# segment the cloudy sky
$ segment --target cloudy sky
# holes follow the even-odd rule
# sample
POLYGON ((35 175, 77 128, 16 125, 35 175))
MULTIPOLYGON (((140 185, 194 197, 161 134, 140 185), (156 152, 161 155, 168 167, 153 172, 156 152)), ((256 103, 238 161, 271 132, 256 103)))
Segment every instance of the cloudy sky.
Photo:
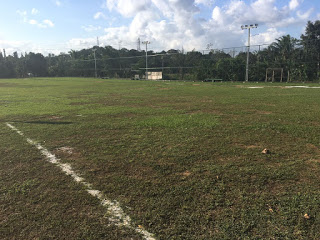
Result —
POLYGON ((10 54, 14 51, 23 52, 40 52, 44 54, 66 52, 72 49, 76 50, 93 46, 97 44, 97 36, 100 46, 110 45, 116 48, 123 47, 136 50, 138 37, 142 41, 147 40, 152 43, 147 47, 156 51, 172 49, 199 50, 205 50, 209 47, 215 49, 247 45, 247 31, 241 30, 241 25, 258 23, 260 27, 252 30, 251 44, 268 44, 283 35, 288 34, 298 38, 303 32, 308 20, 314 21, 320 18, 320 7, 319 0, 181 0, 10 0, 1 5, 0 24, 0 47, 10 54))

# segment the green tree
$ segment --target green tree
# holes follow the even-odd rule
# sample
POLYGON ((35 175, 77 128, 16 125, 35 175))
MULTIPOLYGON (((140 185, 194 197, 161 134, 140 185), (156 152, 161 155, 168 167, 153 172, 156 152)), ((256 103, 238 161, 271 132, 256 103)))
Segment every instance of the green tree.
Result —
MULTIPOLYGON (((283 68, 285 74, 287 75, 292 74, 291 77, 295 77, 296 78, 298 77, 296 73, 301 71, 299 70, 302 66, 303 68, 303 65, 297 61, 297 56, 299 52, 298 49, 298 43, 299 43, 298 39, 294 38, 289 35, 286 35, 279 38, 273 43, 268 47, 267 51, 269 51, 270 52, 266 55, 265 63, 267 63, 267 67, 279 68, 283 68), (273 59, 273 62, 269 61, 273 59)), ((300 73, 299 79, 301 80, 302 75, 300 73)))
POLYGON ((46 60, 42 54, 30 52, 26 57, 26 68, 28 72, 34 74, 34 76, 47 76, 48 69, 46 60))
POLYGON ((306 33, 301 35, 301 42, 304 48, 304 52, 305 56, 304 61, 305 61, 307 76, 308 74, 309 79, 316 79, 320 80, 320 21, 318 20, 314 22, 308 21, 305 31, 305 32, 306 33))

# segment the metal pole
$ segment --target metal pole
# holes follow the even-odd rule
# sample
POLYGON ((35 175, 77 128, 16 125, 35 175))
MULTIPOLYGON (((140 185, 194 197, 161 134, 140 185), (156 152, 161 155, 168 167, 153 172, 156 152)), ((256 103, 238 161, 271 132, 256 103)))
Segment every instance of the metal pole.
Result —
POLYGON ((246 69, 246 76, 245 81, 248 82, 249 74, 249 59, 250 43, 250 28, 248 28, 248 39, 247 54, 246 69))
POLYGON ((141 43, 146 44, 146 80, 148 80, 148 58, 147 60, 148 54, 148 50, 147 45, 151 43, 149 41, 145 41, 141 43))
POLYGON ((248 82, 249 80, 249 61, 250 45, 250 29, 253 28, 257 28, 258 26, 258 24, 253 24, 249 25, 242 25, 241 27, 242 31, 244 29, 248 29, 248 38, 247 55, 246 68, 246 72, 245 81, 248 82))
POLYGON ((147 41, 146 43, 146 80, 148 80, 148 63, 147 52, 148 54, 147 45, 147 41))
POLYGON ((162 62, 162 72, 163 74, 164 67, 163 56, 161 56, 162 62))

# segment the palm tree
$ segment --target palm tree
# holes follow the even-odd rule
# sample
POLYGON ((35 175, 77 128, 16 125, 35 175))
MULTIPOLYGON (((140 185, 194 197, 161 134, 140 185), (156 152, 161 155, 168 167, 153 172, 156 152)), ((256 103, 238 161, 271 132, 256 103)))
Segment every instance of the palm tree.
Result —
POLYGON ((299 41, 295 38, 290 36, 290 35, 286 35, 276 39, 276 42, 272 43, 270 46, 270 50, 275 52, 280 58, 279 60, 284 61, 291 60, 295 52, 296 46, 298 42, 299 41))
POLYGON ((295 68, 301 68, 297 64, 296 58, 298 54, 298 47, 297 47, 299 42, 296 38, 289 36, 291 35, 286 35, 279 38, 273 43, 268 47, 268 51, 274 56, 274 63, 273 65, 278 67, 279 68, 283 68, 284 72, 288 72, 288 79, 289 77, 289 72, 290 72, 295 68))

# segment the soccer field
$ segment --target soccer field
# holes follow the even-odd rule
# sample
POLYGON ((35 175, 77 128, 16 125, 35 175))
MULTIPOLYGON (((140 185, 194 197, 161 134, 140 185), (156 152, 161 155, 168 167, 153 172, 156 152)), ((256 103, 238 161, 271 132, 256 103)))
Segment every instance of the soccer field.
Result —
POLYGON ((0 79, 0 235, 4 239, 320 239, 320 84, 262 83, 221 83, 166 81, 139 81, 112 79, 73 78, 36 78, 32 79, 0 79), (261 154, 266 147, 271 154, 261 154))

